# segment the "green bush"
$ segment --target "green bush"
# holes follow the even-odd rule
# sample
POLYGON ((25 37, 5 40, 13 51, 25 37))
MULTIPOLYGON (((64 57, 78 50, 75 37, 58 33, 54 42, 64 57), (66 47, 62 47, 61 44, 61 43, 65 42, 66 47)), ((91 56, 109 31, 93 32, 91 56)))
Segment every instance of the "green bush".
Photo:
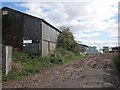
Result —
POLYGON ((63 27, 61 28, 62 32, 58 35, 57 46, 58 49, 60 47, 66 49, 67 51, 71 51, 75 53, 80 53, 80 49, 78 44, 77 43, 74 39, 74 37, 72 33, 71 33, 69 28, 63 27))
POLYGON ((17 80, 22 78, 33 74, 39 72, 44 69, 47 68, 54 66, 63 64, 70 61, 78 59, 82 56, 81 55, 77 55, 77 54, 62 48, 56 48, 53 54, 51 54, 45 57, 37 56, 35 55, 33 59, 30 57, 29 56, 29 55, 23 52, 13 52, 12 68, 12 69, 8 75, 6 77, 3 72, 3 81, 14 80, 16 80, 17 78, 17 80))
POLYGON ((61 47, 57 47, 54 52, 56 57, 57 57, 62 60, 62 63, 65 63, 70 61, 75 60, 82 58, 83 58, 83 55, 81 55, 77 53, 70 51, 67 50, 61 47))
POLYGON ((27 53, 22 52, 18 52, 16 51, 14 52, 13 53, 13 61, 18 62, 24 62, 30 60, 30 58, 29 58, 27 53))
POLYGON ((118 56, 114 58, 114 63, 119 72, 120 72, 120 55, 118 55, 118 56))
POLYGON ((64 62, 64 58, 60 55, 62 54, 51 54, 50 57, 50 62, 54 64, 63 64, 64 62))

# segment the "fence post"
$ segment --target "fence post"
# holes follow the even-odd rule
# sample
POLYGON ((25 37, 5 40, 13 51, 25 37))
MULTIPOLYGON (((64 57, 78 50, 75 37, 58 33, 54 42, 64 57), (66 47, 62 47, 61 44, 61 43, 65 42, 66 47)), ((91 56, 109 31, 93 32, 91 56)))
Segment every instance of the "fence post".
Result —
POLYGON ((6 54, 6 58, 5 61, 6 59, 5 63, 6 67, 5 65, 5 73, 7 76, 10 70, 11 70, 12 58, 12 47, 10 46, 6 46, 5 49, 6 54))

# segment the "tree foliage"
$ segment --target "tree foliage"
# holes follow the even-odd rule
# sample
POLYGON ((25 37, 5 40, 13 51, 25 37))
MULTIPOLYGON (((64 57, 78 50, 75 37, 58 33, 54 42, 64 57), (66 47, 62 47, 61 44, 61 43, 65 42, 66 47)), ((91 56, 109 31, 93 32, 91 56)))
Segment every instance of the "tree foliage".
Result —
POLYGON ((61 47, 68 50, 69 51, 76 52, 74 53, 79 53, 80 52, 79 47, 77 43, 74 39, 74 37, 72 33, 71 33, 69 28, 63 27, 61 28, 62 32, 58 35, 57 47, 61 47))

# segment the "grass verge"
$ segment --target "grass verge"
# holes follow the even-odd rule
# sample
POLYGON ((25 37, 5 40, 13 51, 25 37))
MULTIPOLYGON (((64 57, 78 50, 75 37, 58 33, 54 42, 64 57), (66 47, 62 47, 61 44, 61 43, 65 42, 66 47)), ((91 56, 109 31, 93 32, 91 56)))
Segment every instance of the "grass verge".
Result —
POLYGON ((120 54, 119 54, 115 57, 114 58, 114 63, 116 67, 117 68, 119 73, 120 73, 120 54))
POLYGON ((51 67, 58 65, 64 64, 74 60, 76 60, 80 59, 84 57, 83 55, 73 53, 69 51, 65 50, 61 48, 57 49, 56 49, 54 53, 56 54, 51 54, 45 57, 38 56, 34 56, 34 59, 33 57, 31 58, 28 54, 21 52, 13 52, 12 68, 12 69, 8 75, 6 76, 3 72, 2 78, 3 82, 5 81, 14 80, 18 80, 24 77, 26 77, 34 74, 40 72, 40 71, 45 69, 51 67))

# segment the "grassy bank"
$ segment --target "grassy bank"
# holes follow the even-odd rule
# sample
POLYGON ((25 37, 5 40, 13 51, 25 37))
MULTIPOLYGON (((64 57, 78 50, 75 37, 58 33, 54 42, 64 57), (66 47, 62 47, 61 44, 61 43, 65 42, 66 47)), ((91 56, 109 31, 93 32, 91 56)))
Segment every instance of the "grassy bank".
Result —
POLYGON ((120 71, 120 54, 119 54, 115 57, 114 58, 114 63, 115 65, 118 70, 119 73, 120 71))
POLYGON ((16 80, 18 80, 24 77, 26 77, 34 74, 41 71, 41 70, 45 70, 44 69, 58 65, 64 64, 69 62, 73 60, 77 60, 82 58, 85 56, 78 54, 76 54, 66 50, 62 49, 58 48, 60 49, 55 50, 55 54, 52 54, 45 57, 36 56, 32 57, 29 57, 31 56, 27 54, 22 52, 14 52, 13 55, 12 69, 8 75, 9 76, 5 76, 3 73, 3 81, 16 80))

